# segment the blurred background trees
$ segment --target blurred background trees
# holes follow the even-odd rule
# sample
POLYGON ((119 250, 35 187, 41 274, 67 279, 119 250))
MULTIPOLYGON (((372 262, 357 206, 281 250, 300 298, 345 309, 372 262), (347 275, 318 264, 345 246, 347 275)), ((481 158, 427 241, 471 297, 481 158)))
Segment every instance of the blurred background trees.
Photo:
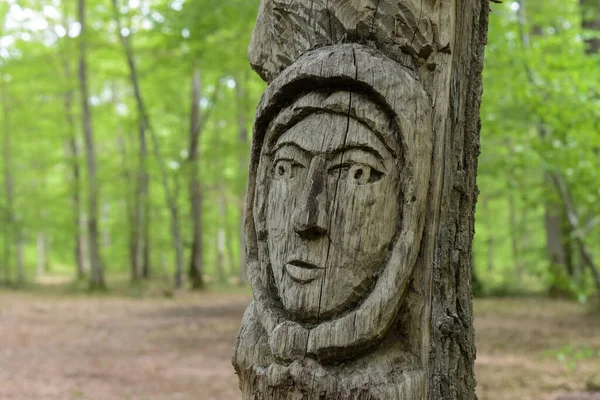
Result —
MULTIPOLYGON (((0 126, 0 282, 12 285, 40 281, 47 277, 73 278, 98 289, 118 279, 139 282, 150 279, 178 287, 204 288, 208 284, 241 284, 245 279, 242 221, 247 159, 254 110, 264 88, 263 82, 248 68, 246 52, 259 1, 235 0, 7 0, 0 4, 0 126)), ((478 203, 474 249, 475 272, 481 294, 541 292, 587 300, 600 290, 600 0, 522 0, 493 5, 485 60, 478 203)))

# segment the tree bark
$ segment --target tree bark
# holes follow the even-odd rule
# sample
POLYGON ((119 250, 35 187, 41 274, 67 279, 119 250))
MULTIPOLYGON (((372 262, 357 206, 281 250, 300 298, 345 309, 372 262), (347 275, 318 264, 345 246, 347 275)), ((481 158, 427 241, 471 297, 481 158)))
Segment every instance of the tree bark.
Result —
MULTIPOLYGON (((79 162, 79 147, 76 136, 72 105, 73 101, 73 91, 69 89, 65 92, 64 99, 64 106, 68 132, 67 155, 70 161, 71 170, 72 190, 71 195, 73 210, 74 245, 73 250, 74 259, 76 267, 76 275, 78 280, 85 279, 85 267, 84 238, 82 232, 82 225, 85 226, 82 220, 81 191, 81 176, 79 162)), ((65 75, 68 80, 70 73, 69 63, 65 61, 65 75)))
POLYGON ((91 118, 88 97, 87 67, 86 54, 87 49, 86 38, 87 29, 85 15, 85 0, 78 0, 78 17, 81 28, 79 44, 79 82, 81 99, 82 121, 84 133, 87 168, 88 188, 88 237, 89 241, 88 248, 90 260, 90 288, 94 290, 97 289, 105 289, 104 270, 99 249, 99 238, 98 217, 99 207, 98 202, 99 192, 96 169, 96 161, 94 135, 91 123, 91 118))
POLYGON ((402 0, 352 1, 333 0, 325 4, 309 1, 262 0, 249 52, 251 65, 269 85, 256 112, 245 213, 248 273, 255 301, 246 309, 232 359, 239 376, 243 399, 291 398, 380 399, 475 399, 474 359, 475 355, 471 283, 471 256, 477 188, 475 182, 479 149, 481 78, 489 8, 488 1, 439 2, 402 0))
POLYGON ((139 161, 137 175, 137 187, 135 199, 135 215, 136 225, 135 230, 136 234, 135 245, 135 275, 136 279, 145 278, 149 276, 150 269, 149 262, 149 250, 148 246, 149 240, 148 218, 149 214, 149 176, 147 168, 147 162, 148 152, 147 148, 146 127, 142 120, 139 124, 139 161))
POLYGON ((191 103, 188 160, 189 176, 189 195, 192 220, 192 228, 193 234, 189 272, 189 276, 193 289, 204 289, 203 268, 203 247, 202 224, 202 194, 199 173, 199 150, 200 128, 200 90, 201 86, 200 77, 200 71, 195 64, 192 71, 191 88, 191 103))

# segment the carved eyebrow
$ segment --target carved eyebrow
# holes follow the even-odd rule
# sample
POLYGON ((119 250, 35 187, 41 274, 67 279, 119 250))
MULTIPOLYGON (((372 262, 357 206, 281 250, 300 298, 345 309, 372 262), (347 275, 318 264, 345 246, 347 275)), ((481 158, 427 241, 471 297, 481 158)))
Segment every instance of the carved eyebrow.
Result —
POLYGON ((299 151, 305 156, 310 158, 311 154, 310 152, 302 147, 296 143, 291 141, 285 141, 281 143, 280 143, 272 150, 271 154, 273 155, 277 153, 281 148, 286 147, 292 147, 299 151))
POLYGON ((331 156, 334 157, 347 151, 357 150, 364 151, 371 154, 376 157, 379 161, 384 162, 384 158, 378 151, 371 147, 367 145, 363 144, 350 144, 336 149, 331 152, 331 156))

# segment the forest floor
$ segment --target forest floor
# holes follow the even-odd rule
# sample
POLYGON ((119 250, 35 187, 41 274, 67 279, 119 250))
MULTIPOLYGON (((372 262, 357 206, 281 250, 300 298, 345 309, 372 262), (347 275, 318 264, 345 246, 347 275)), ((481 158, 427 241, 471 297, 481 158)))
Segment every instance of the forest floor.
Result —
MULTIPOLYGON (((239 399, 237 380, 230 363, 232 345, 245 306, 250 300, 249 293, 203 294, 175 293, 174 297, 131 298, 108 295, 42 295, 34 293, 0 291, 0 400, 57 399, 92 399, 103 400, 138 399, 193 400, 239 399)), ((560 399, 559 393, 588 390, 600 382, 600 315, 588 315, 584 307, 571 302, 536 298, 476 300, 476 337, 478 350, 476 363, 477 389, 480 400, 525 400, 560 399)), ((580 399, 600 399, 600 393, 596 395, 580 399)))

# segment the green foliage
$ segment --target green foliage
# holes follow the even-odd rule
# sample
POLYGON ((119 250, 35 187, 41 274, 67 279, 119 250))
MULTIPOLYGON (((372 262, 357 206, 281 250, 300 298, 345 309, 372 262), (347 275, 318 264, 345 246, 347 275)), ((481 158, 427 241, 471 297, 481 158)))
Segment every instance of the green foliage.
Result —
MULTIPOLYGON (((481 141, 478 182, 480 198, 477 208, 473 259, 480 294, 501 294, 559 289, 582 301, 595 292, 591 277, 574 242, 578 237, 589 247, 597 264, 600 255, 600 197, 600 55, 587 53, 585 40, 598 34, 582 30, 582 14, 595 19, 595 10, 581 10, 578 0, 493 4, 485 59, 481 141), (549 261, 545 222, 548 211, 563 215, 561 199, 547 174, 556 172, 564 179, 581 223, 580 230, 563 229, 561 241, 569 249, 572 272, 549 261)), ((122 31, 118 32, 111 0, 86 0, 88 29, 84 39, 88 46, 88 73, 92 121, 96 139, 100 193, 101 250, 109 276, 122 276, 130 270, 131 211, 140 147, 138 138, 139 116, 120 34, 125 36, 133 48, 142 94, 167 168, 168 182, 175 192, 187 260, 190 256, 191 222, 188 188, 191 79, 194 67, 201 71, 201 115, 207 118, 200 136, 200 176, 203 194, 204 263, 208 281, 217 281, 218 237, 226 233, 225 269, 231 282, 238 276, 241 212, 246 180, 248 142, 239 141, 240 123, 249 131, 257 102, 265 84, 250 70, 245 56, 260 0, 116 0, 122 31)), ((39 258, 38 237, 48 238, 46 275, 75 275, 74 238, 78 231, 73 214, 73 163, 79 164, 81 177, 86 174, 77 73, 80 40, 75 1, 8 0, 1 3, 0 75, 3 91, 0 119, 0 146, 10 137, 10 162, 0 151, 0 280, 15 280, 19 237, 27 280, 34 280, 39 258), (78 138, 79 155, 74 158, 67 146, 72 135, 78 138), (13 178, 12 202, 7 201, 6 176, 13 178), (70 112, 64 101, 68 92, 73 96, 70 112)), ((167 281, 173 274, 173 249, 169 228, 169 215, 161 181, 160 167, 150 148, 148 162, 150 205, 150 239, 152 275, 167 281)), ((79 191, 84 209, 87 203, 87 184, 84 180, 79 191)))
MULTIPOLYGON (((204 200, 204 239, 206 274, 214 280, 218 229, 225 229, 232 256, 225 260, 228 272, 237 270, 241 203, 245 186, 246 172, 239 168, 248 153, 247 145, 239 142, 235 83, 244 85, 245 97, 241 112, 246 130, 250 130, 251 116, 263 88, 258 78, 248 73, 245 51, 259 1, 199 1, 117 0, 123 31, 133 46, 143 96, 167 166, 170 183, 176 190, 187 259, 191 240, 190 210, 187 187, 187 161, 192 67, 198 64, 202 77, 201 113, 214 106, 200 136, 200 170, 204 200), (219 202, 226 202, 225 214, 218 209, 219 202), (220 93, 211 105, 215 90, 220 93)), ((14 279, 16 271, 15 231, 22 235, 24 265, 27 279, 35 278, 38 253, 35 240, 40 233, 49 238, 47 274, 75 274, 74 245, 73 187, 72 163, 78 163, 84 178, 85 170, 77 73, 79 30, 76 20, 76 1, 16 1, 0 5, 0 14, 5 21, 2 32, 1 76, 5 89, 6 112, 1 113, 2 135, 11 135, 11 172, 14 188, 12 218, 0 233, 0 254, 6 248, 10 249, 9 259, 0 261, 9 272, 0 267, 0 279, 14 279), (69 127, 64 101, 67 91, 72 91, 72 114, 74 125, 69 127), (79 156, 74 160, 66 146, 71 135, 78 136, 79 156)), ((129 271, 128 249, 130 224, 127 208, 135 192, 133 181, 137 168, 139 147, 137 136, 139 121, 126 59, 119 38, 111 1, 87 0, 87 34, 91 114, 96 138, 100 204, 101 249, 108 275, 129 271)), ((173 274, 173 251, 168 227, 169 219, 156 158, 149 156, 150 194, 150 240, 153 274, 165 279, 173 274)), ((6 194, 3 186, 0 190, 0 210, 5 211, 6 194)), ((85 210, 87 188, 85 180, 79 190, 85 210)), ((3 182, 7 172, 2 162, 0 172, 3 182)))
POLYGON ((548 254, 545 217, 548 212, 563 215, 563 204, 556 189, 548 179, 548 173, 558 173, 565 181, 583 227, 600 214, 600 107, 599 54, 586 54, 586 44, 583 40, 579 0, 578 1, 508 2, 493 5, 484 68, 484 92, 481 112, 482 124, 478 182, 480 195, 476 216, 476 234, 474 249, 478 277, 490 289, 511 287, 526 291, 554 287, 557 282, 566 292, 582 300, 594 290, 591 277, 576 248, 574 237, 579 234, 592 251, 597 264, 600 257, 600 248, 592 244, 600 242, 600 224, 591 225, 583 232, 572 232, 563 216, 563 246, 572 245, 571 261, 575 271, 568 274, 564 265, 552 265, 548 254))
POLYGON ((584 360, 597 359, 600 363, 600 348, 596 348, 586 345, 569 345, 558 348, 560 349, 549 350, 545 352, 545 356, 554 358, 564 366, 568 370, 573 370, 577 368, 578 363, 584 360))

